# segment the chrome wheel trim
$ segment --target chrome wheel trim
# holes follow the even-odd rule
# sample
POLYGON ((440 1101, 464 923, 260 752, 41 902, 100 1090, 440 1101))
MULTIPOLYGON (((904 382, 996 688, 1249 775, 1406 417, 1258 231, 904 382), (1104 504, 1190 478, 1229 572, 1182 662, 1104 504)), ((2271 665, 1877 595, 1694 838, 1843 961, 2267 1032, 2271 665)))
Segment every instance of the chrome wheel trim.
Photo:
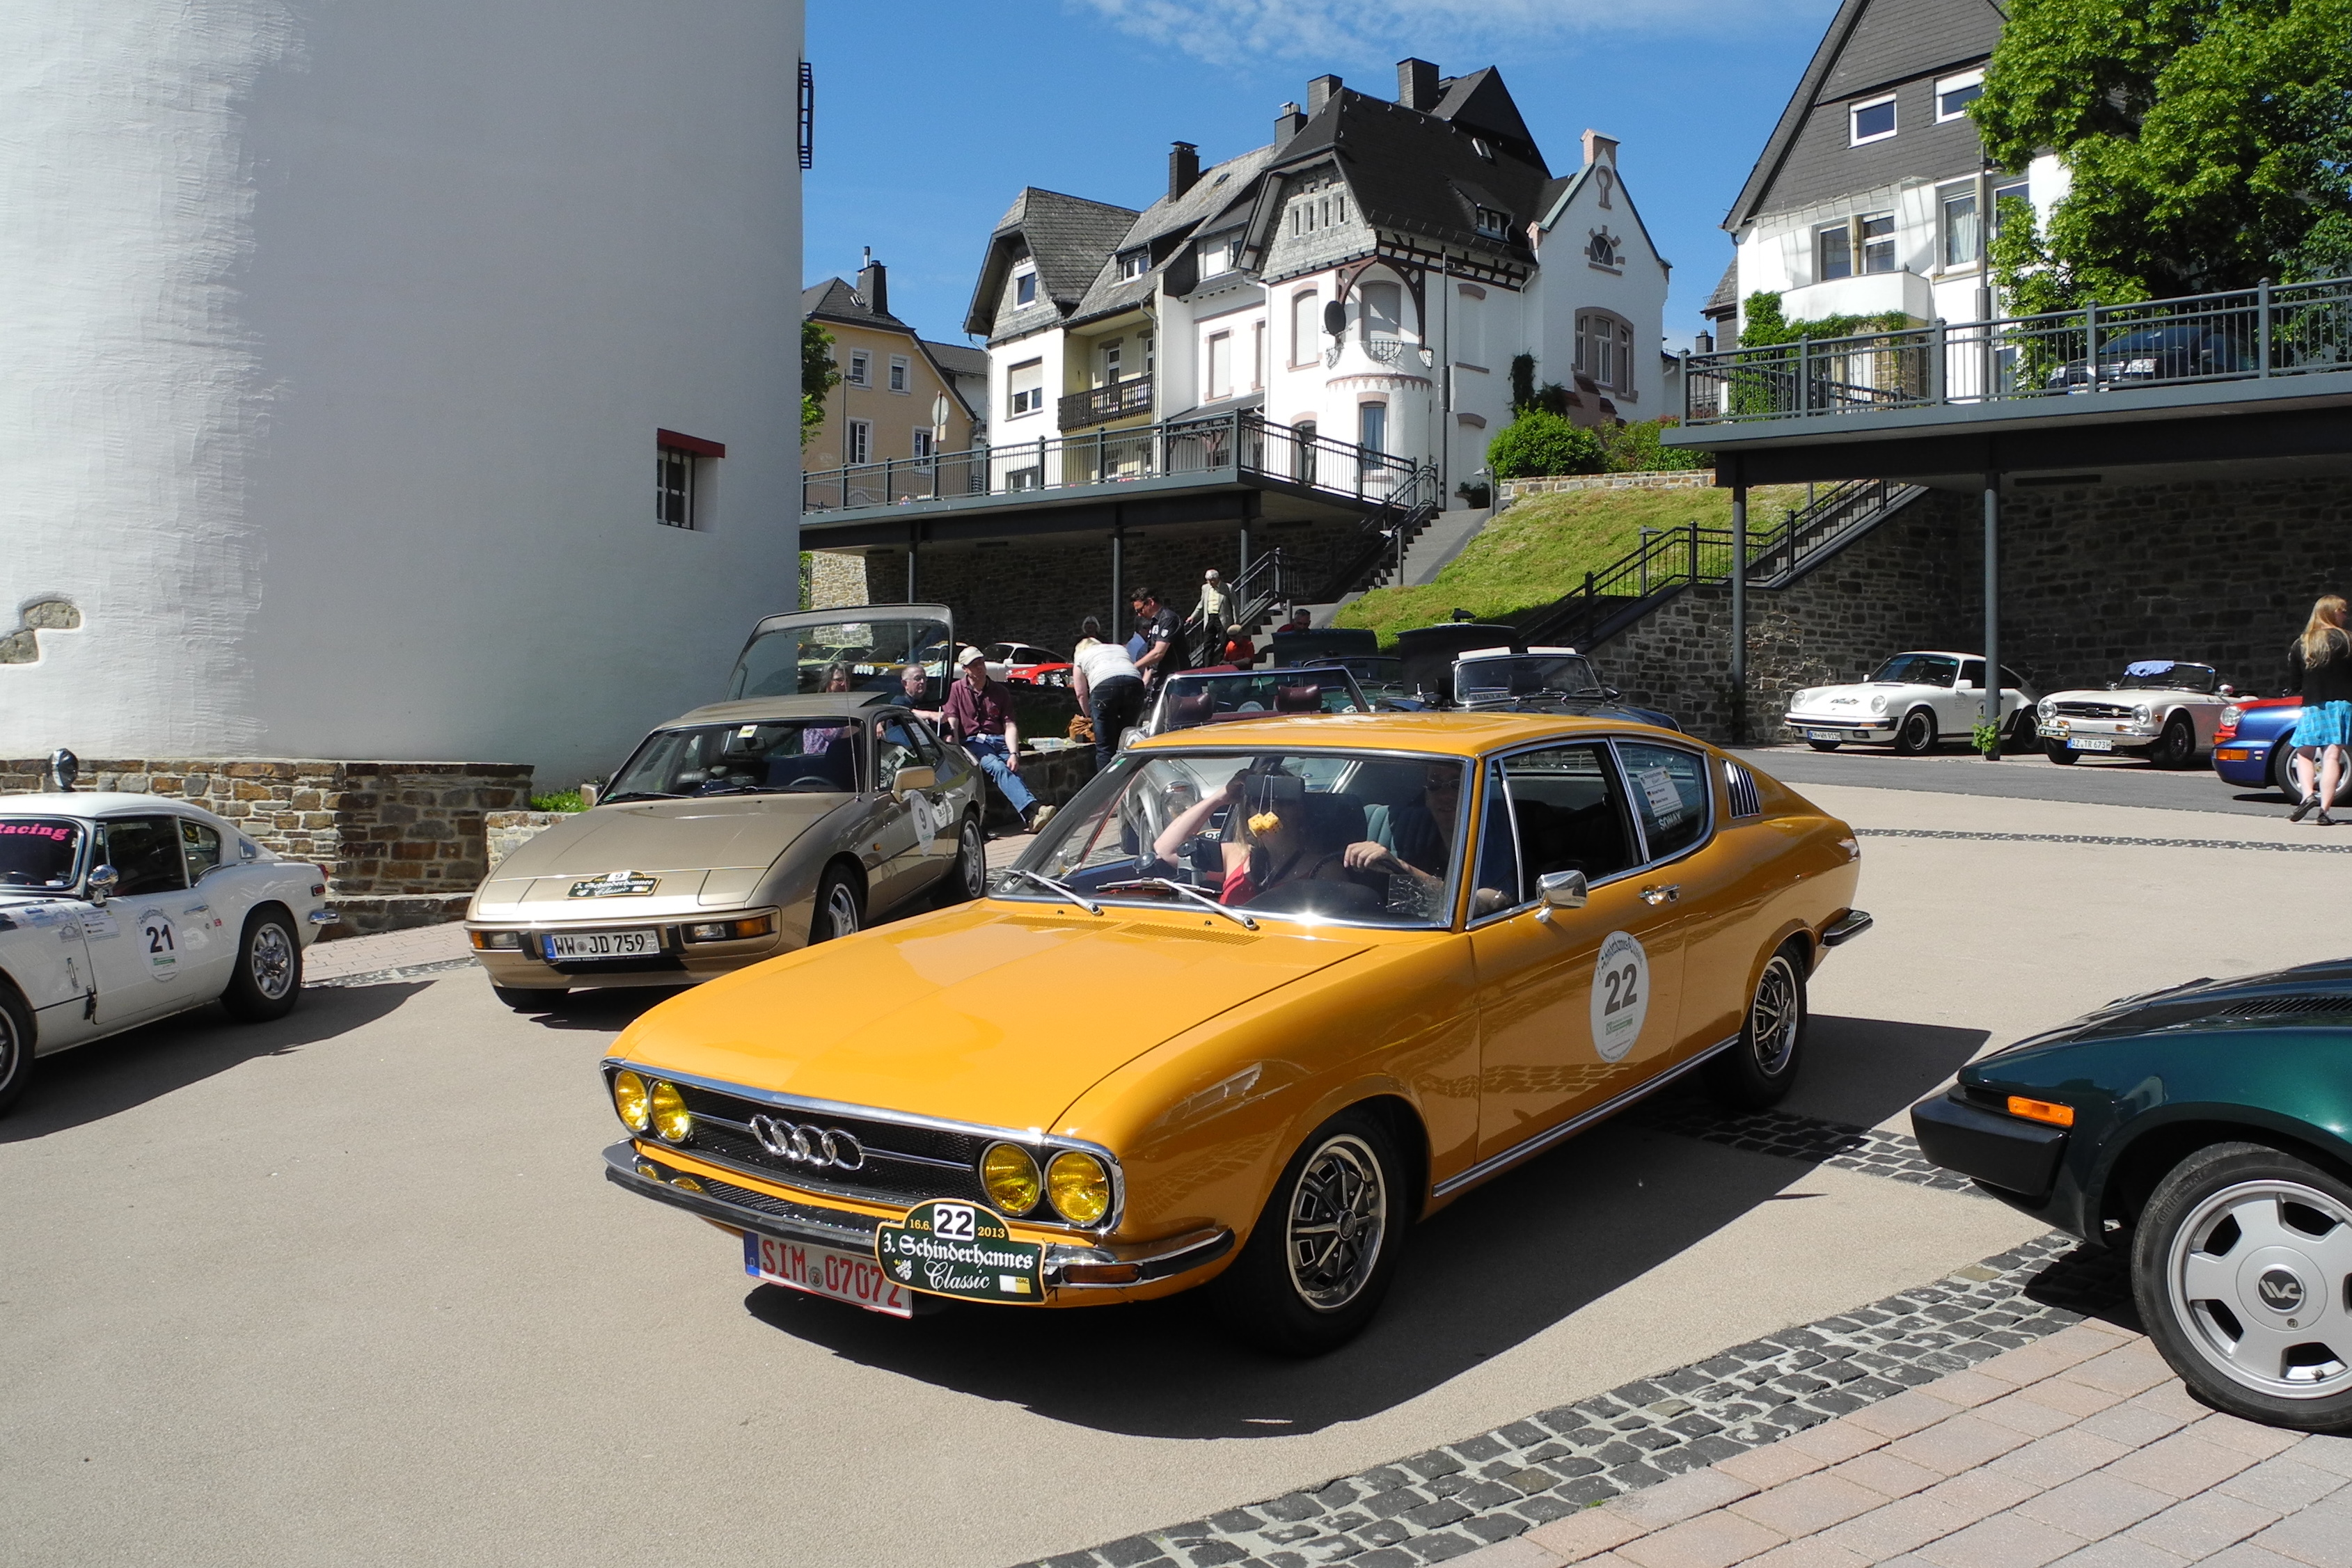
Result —
POLYGON ((1769 1079, 1786 1071, 1795 1052, 1802 1018, 1801 992, 1793 967, 1786 954, 1775 954, 1767 966, 1751 1002, 1748 1017, 1749 1047, 1758 1070, 1769 1079))
POLYGON ((294 968, 292 942, 284 927, 272 921, 266 921, 256 928, 249 946, 248 971, 258 992, 269 1001, 281 1000, 291 989, 294 968))
POLYGON ((855 935, 860 927, 860 918, 855 892, 846 882, 836 882, 828 896, 825 912, 831 929, 831 936, 835 938, 855 935))
POLYGON ((1937 737, 1937 727, 1933 717, 1923 709, 1916 709, 1906 716, 1898 731, 1898 737, 1905 746, 1918 752, 1924 752, 1933 747, 1937 737), (1921 733, 1916 741, 1911 737, 1916 724, 1921 733))
POLYGON ((2275 1398, 2298 1401, 2326 1398, 2352 1389, 2352 1210, 2332 1197, 2300 1182, 2272 1177, 2231 1184, 2200 1202, 2166 1240, 2165 1274, 2168 1304, 2189 1343, 2211 1369, 2242 1387, 2275 1398), (2313 1216, 2331 1222, 2321 1231, 2307 1228, 2313 1216))
POLYGON ((967 819, 961 829, 959 850, 959 869, 963 892, 968 898, 977 899, 986 893, 987 874, 985 857, 977 825, 967 819))
POLYGON ((1371 1147, 1354 1134, 1340 1134, 1325 1140, 1307 1160, 1290 1194, 1285 1218, 1284 1252, 1290 1282, 1302 1301, 1313 1310, 1328 1312, 1343 1309, 1361 1292, 1374 1272, 1384 1247, 1389 1215, 1383 1174, 1371 1147))
POLYGON ((0 1091, 5 1091, 20 1071, 29 1049, 29 1042, 20 1037, 10 1014, 5 1008, 0 1008, 0 1091))

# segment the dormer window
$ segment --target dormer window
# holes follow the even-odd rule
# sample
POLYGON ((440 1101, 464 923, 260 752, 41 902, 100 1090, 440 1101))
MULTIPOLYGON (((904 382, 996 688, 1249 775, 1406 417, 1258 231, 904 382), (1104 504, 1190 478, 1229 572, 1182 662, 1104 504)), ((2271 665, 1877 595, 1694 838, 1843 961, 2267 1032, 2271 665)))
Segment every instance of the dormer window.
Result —
POLYGON ((1239 233, 1214 237, 1203 242, 1201 248, 1201 272, 1204 277, 1237 269, 1240 265, 1243 241, 1239 233))
POLYGON ((1121 254, 1118 258, 1119 276, 1124 281, 1143 277, 1149 270, 1150 265, 1148 250, 1137 249, 1121 254))
POLYGON ((1499 239, 1507 237, 1510 232, 1511 221, 1507 212, 1477 205, 1475 209, 1476 232, 1482 236, 1499 239))
POLYGON ((1896 99, 1892 93, 1850 105, 1851 145, 1858 146, 1895 137, 1897 128, 1896 99))
POLYGON ((1034 266, 1025 264, 1014 271, 1012 281, 1013 302, 1016 308, 1025 307, 1034 303, 1036 298, 1036 276, 1034 266))
POLYGON ((1937 122, 1940 124, 1968 117, 1968 106, 1983 95, 1984 70, 1979 69, 1938 80, 1936 85, 1937 122))

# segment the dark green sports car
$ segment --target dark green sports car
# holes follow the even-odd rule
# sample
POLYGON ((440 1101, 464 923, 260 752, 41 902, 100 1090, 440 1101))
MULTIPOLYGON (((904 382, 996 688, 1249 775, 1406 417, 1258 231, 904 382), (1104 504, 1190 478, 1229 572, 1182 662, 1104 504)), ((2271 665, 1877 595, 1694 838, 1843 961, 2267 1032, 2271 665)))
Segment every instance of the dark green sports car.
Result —
POLYGON ((2336 961, 2228 981, 2200 980, 2126 999, 1966 1067, 1950 1093, 1913 1106, 1913 1124, 1927 1155, 2027 1213, 2092 1242, 2126 1251, 2139 1315, 2168 1363, 2207 1403, 2242 1416, 2306 1430, 2352 1430, 2352 961, 2336 961))

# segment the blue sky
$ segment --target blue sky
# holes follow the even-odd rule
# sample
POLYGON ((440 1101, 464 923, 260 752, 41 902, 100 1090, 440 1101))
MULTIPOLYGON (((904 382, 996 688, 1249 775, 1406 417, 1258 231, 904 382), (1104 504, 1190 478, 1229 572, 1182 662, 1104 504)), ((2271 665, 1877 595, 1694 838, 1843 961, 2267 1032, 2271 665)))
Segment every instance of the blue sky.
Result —
POLYGON ((989 232, 1020 189, 1029 184, 1139 208, 1163 191, 1169 142, 1190 140, 1210 163, 1267 142, 1279 103, 1304 99, 1308 78, 1332 71, 1370 94, 1393 98, 1397 58, 1432 58, 1447 76, 1496 64, 1556 172, 1575 168, 1587 126, 1621 139, 1620 167, 1658 246, 1675 267, 1665 327, 1669 346, 1684 346, 1731 251, 1719 225, 1834 7, 1834 0, 1034 0, 1017 5, 952 0, 811 0, 807 47, 817 78, 816 162, 805 183, 804 280, 853 276, 866 245, 889 267, 891 310, 928 337, 956 342, 989 232))

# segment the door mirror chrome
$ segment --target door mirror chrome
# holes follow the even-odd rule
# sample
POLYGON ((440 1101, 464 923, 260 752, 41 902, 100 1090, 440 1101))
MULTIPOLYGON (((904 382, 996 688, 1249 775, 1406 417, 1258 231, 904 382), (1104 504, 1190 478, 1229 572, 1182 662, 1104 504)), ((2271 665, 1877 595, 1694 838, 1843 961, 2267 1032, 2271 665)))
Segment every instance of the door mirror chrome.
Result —
POLYGON ((102 905, 114 896, 120 879, 118 871, 109 863, 93 868, 87 880, 86 887, 88 899, 94 904, 102 905))
POLYGON ((895 797, 902 798, 912 791, 930 789, 937 788, 936 770, 926 767, 908 767, 900 769, 893 779, 892 790, 895 797))
POLYGON ((1590 897, 1589 884, 1583 873, 1574 870, 1544 874, 1538 880, 1538 921, 1549 921, 1554 909, 1577 909, 1585 906, 1590 897))

